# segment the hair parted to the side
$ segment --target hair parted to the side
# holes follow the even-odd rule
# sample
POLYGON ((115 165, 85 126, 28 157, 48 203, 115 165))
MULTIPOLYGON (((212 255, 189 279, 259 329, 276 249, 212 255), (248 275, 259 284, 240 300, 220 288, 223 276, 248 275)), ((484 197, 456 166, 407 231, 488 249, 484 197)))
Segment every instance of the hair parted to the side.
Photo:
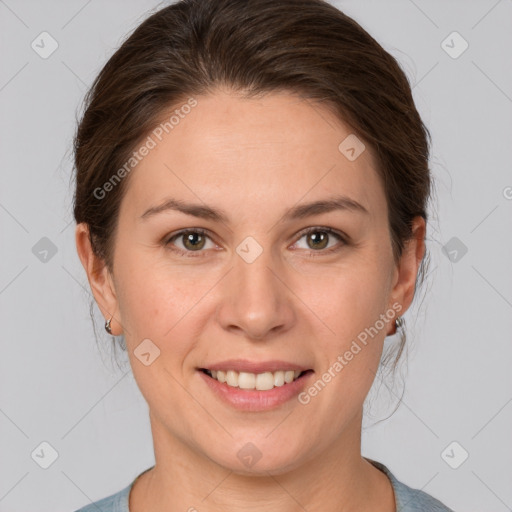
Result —
MULTIPOLYGON (((273 92, 289 92, 324 105, 350 126, 354 133, 373 148, 378 162, 378 173, 386 195, 389 214, 388 218, 394 259, 398 262, 406 242, 412 238, 411 224, 414 217, 420 216, 427 220, 427 205, 432 186, 429 165, 430 135, 415 107, 409 82, 396 60, 355 21, 324 0, 181 0, 154 13, 136 28, 104 66, 85 98, 85 108, 74 139, 75 174, 74 214, 75 222, 89 225, 91 244, 96 254, 103 259, 109 270, 113 271, 113 247, 121 201, 130 180, 129 174, 102 199, 95 194, 129 158, 136 147, 159 123, 163 114, 195 97, 212 93, 218 88, 226 88, 248 98, 273 92)), ((425 279, 428 251, 421 264, 416 283, 417 287, 425 279)), ((394 357, 394 368, 405 344, 405 331, 402 327, 400 343, 394 357)))

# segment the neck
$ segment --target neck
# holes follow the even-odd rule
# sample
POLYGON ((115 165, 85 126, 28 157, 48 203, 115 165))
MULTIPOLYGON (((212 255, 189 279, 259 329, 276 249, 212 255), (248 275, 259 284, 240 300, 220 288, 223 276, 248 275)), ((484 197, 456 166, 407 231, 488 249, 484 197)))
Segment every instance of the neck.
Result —
POLYGON ((361 415, 359 415, 328 450, 317 454, 294 469, 283 472, 265 472, 256 476, 237 473, 216 463, 169 433, 155 418, 150 417, 155 451, 155 467, 136 480, 130 495, 130 512, 154 512, 162 510, 177 510, 205 512, 253 512, 294 512, 301 509, 310 512, 342 512, 350 510, 377 510, 385 512, 395 512, 394 495, 390 482, 386 476, 361 456, 361 415))

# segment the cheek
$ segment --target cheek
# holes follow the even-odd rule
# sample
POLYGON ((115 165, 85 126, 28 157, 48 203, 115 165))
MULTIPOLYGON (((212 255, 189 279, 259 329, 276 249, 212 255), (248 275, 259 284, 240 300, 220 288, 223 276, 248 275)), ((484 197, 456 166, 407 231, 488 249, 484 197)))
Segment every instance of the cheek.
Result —
MULTIPOLYGON (((373 262, 359 260, 359 264, 349 265, 325 276, 303 281, 303 287, 299 295, 307 298, 307 304, 318 316, 326 329, 321 326, 326 335, 317 338, 319 358, 322 368, 316 378, 321 380, 311 391, 313 395, 325 387, 330 389, 328 403, 338 411, 340 399, 345 403, 345 412, 363 401, 375 377, 380 360, 383 344, 389 325, 380 318, 386 310, 387 298, 387 287, 384 275, 373 262)), ((346 414, 340 410, 340 415, 346 414)))
POLYGON ((150 333, 159 337, 186 313, 189 303, 199 291, 192 288, 192 282, 168 265, 164 265, 155 258, 144 257, 142 253, 118 262, 118 271, 119 291, 118 296, 120 312, 123 319, 123 325, 130 334, 137 333, 144 335, 150 333))
MULTIPOLYGON (((158 362, 163 364, 177 376, 182 376, 182 364, 189 354, 195 350, 195 345, 211 316, 208 291, 212 289, 220 277, 213 272, 198 273, 192 266, 180 268, 174 267, 167 262, 149 261, 142 263, 134 258, 132 261, 126 260, 123 269, 119 268, 119 291, 118 295, 120 315, 125 333, 126 344, 130 352, 130 357, 134 357, 143 340, 149 339, 159 350, 158 362)), ((137 368, 138 363, 135 359, 132 364, 137 368)))
POLYGON ((301 281, 299 295, 310 308, 324 323, 332 335, 337 340, 350 340, 356 337, 362 330, 373 325, 384 311, 387 303, 388 286, 383 273, 373 264, 364 264, 360 261, 358 265, 349 264, 330 269, 323 275, 317 275, 313 278, 306 277, 301 281))

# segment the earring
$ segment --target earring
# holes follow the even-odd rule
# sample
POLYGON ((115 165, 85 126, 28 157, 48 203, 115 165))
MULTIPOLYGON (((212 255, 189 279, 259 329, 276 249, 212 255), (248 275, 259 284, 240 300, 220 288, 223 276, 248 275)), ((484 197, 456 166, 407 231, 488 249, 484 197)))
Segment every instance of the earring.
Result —
POLYGON ((105 329, 111 336, 112 334, 111 325, 111 321, 113 317, 110 318, 110 319, 105 322, 105 329))
POLYGON ((395 318, 394 326, 393 330, 387 335, 394 335, 397 331, 397 329, 403 326, 404 322, 403 318, 401 316, 397 316, 396 320, 395 318))

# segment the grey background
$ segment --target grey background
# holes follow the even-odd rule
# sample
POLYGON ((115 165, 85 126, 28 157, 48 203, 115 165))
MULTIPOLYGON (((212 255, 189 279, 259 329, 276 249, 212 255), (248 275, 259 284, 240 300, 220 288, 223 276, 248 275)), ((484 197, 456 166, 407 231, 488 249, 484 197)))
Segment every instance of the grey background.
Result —
MULTIPOLYGON (((501 512, 512 509, 512 347, 511 340, 512 318, 512 175, 511 171, 512 101, 512 0, 354 1, 334 3, 358 21, 401 63, 410 79, 417 105, 433 136, 432 168, 437 188, 428 240, 432 258, 431 271, 414 307, 405 314, 409 339, 408 363, 402 366, 407 381, 401 406, 388 420, 375 423, 391 414, 400 385, 382 388, 372 401, 372 417, 363 433, 363 454, 385 463, 403 482, 433 494, 455 510, 501 512), (455 30, 469 43, 469 48, 457 58, 450 57, 440 44, 455 30), (470 456, 455 470, 448 463, 459 464, 463 448, 470 456), (455 440, 462 447, 443 451, 455 440), (442 247, 458 251, 448 258, 442 247)), ((0 72, 1 152, 0 223, 1 233, 0 310, 2 323, 0 369, 0 511, 70 511, 120 490, 154 461, 146 407, 127 363, 114 366, 98 309, 94 308, 100 345, 96 344, 89 312, 90 295, 85 274, 76 254, 71 207, 71 145, 77 111, 88 86, 117 46, 159 3, 147 0, 0 1, 1 68, 0 72), (44 60, 30 45, 45 30, 59 43, 56 51, 44 60), (39 445, 45 441, 55 449, 59 457, 46 470, 39 466, 51 451, 39 445), (41 250, 55 245, 44 260, 41 250)), ((461 48, 460 41, 447 39, 454 52, 461 48)))

